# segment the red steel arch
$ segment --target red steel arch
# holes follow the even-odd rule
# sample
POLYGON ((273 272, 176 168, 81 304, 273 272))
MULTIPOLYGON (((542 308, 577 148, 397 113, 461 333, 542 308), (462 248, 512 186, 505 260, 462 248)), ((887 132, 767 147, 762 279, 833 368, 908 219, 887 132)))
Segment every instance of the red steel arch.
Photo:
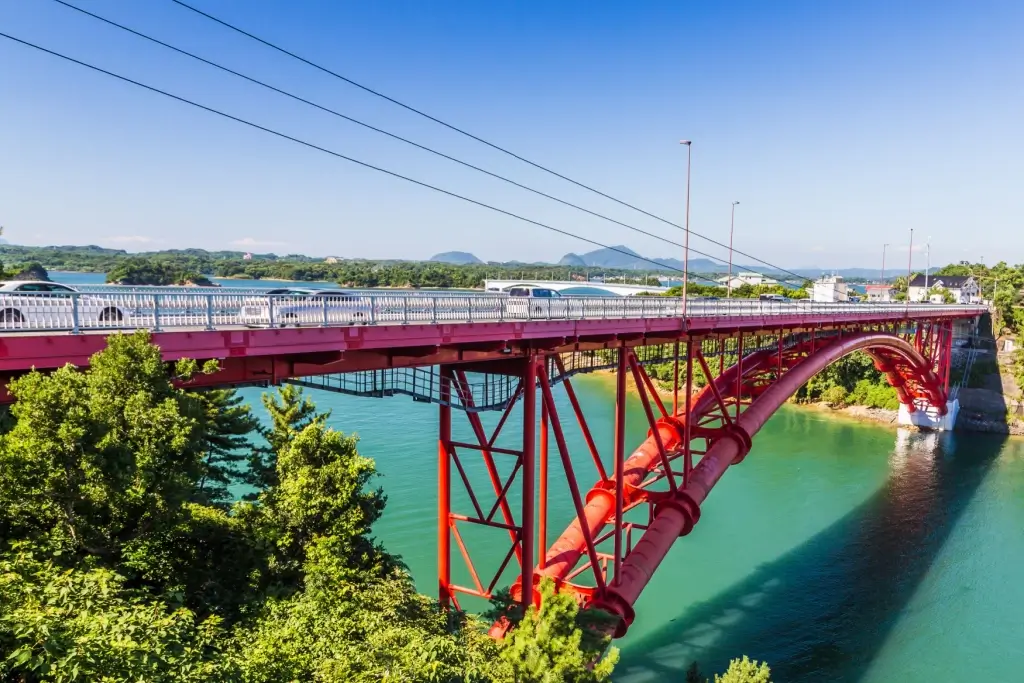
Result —
MULTIPOLYGON (((919 336, 912 342, 890 332, 863 332, 826 340, 810 337, 783 349, 781 337, 778 349, 758 351, 727 369, 692 398, 689 413, 683 411, 657 419, 648 439, 622 464, 621 505, 615 480, 605 477, 586 494, 586 507, 550 547, 533 573, 536 578, 550 577, 563 587, 577 592, 582 602, 618 617, 615 636, 622 636, 634 619, 634 604, 675 541, 691 531, 700 518, 700 506, 731 464, 739 463, 749 451, 752 438, 774 412, 816 374, 839 359, 861 349, 868 353, 898 392, 899 399, 912 411, 927 405, 946 413, 946 377, 934 370, 936 363, 947 365, 951 334, 924 341, 919 336), (652 520, 637 543, 623 558, 610 584, 599 579, 597 589, 574 585, 569 581, 581 572, 575 566, 587 555, 593 565, 595 541, 607 525, 622 524, 622 510, 644 502, 653 504, 652 520), (708 438, 709 447, 692 470, 685 466, 682 486, 672 486, 669 459, 680 457, 688 438, 708 438), (643 481, 659 470, 670 482, 669 492, 652 492, 640 487, 643 481), (728 401, 734 402, 738 416, 730 418, 728 401), (744 412, 738 413, 744 396, 751 399, 744 412), (716 419, 720 425, 715 431, 705 426, 716 419)), ((522 577, 513 586, 513 595, 522 596, 522 577)), ((640 379, 634 358, 629 358, 639 387, 640 379)), ((498 625, 491 632, 498 636, 507 625, 498 625)), ((697 354, 708 377, 707 361, 697 354)), ((531 597, 539 601, 536 589, 531 597)), ((648 404, 641 388, 641 398, 648 404)))

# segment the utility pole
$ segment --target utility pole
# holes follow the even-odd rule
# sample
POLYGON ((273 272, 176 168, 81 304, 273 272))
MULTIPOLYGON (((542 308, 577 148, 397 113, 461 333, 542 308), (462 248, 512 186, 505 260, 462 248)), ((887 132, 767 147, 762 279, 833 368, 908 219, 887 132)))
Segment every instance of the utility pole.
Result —
POLYGON ((926 264, 925 283, 926 297, 928 296, 929 282, 930 260, 930 242, 931 236, 929 236, 926 245, 926 264))
POLYGON ((688 264, 689 249, 688 248, 690 231, 689 230, 690 198, 691 147, 693 142, 689 140, 681 140, 680 144, 685 145, 687 149, 686 197, 685 222, 684 257, 684 263, 682 289, 683 300, 682 307, 682 317, 685 326, 687 312, 688 264))
POLYGON ((732 282, 733 252, 733 234, 734 230, 735 208, 740 202, 738 201, 733 201, 732 204, 730 228, 729 251, 729 269, 727 285, 727 299, 731 298, 732 282))
POLYGON ((908 265, 907 288, 907 303, 910 304, 910 284, 912 277, 912 264, 913 242, 913 235, 914 229, 910 227, 910 238, 908 256, 908 265))

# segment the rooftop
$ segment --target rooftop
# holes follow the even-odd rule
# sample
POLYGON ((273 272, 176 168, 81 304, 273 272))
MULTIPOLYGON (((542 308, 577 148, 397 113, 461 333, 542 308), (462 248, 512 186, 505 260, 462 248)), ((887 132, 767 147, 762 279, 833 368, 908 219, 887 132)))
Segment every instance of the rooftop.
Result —
MULTIPOLYGON (((972 276, 933 275, 928 276, 928 286, 932 287, 940 285, 945 288, 961 288, 969 281, 974 281, 972 276)), ((914 287, 925 287, 925 276, 922 274, 918 274, 910 281, 909 286, 914 287)))

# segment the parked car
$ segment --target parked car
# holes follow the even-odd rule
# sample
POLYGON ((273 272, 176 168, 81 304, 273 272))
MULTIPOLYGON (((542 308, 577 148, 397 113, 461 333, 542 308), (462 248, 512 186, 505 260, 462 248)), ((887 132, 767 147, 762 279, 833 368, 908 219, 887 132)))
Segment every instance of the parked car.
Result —
POLYGON ((311 325, 367 324, 371 317, 371 305, 365 297, 341 290, 283 288, 271 290, 262 295, 247 297, 242 306, 241 317, 244 324, 263 326, 272 324, 276 326, 311 325))
POLYGON ((528 286, 513 287, 508 290, 509 299, 507 310, 512 317, 532 318, 565 317, 568 312, 568 302, 559 292, 547 288, 528 286))
POLYGON ((117 300, 88 294, 80 294, 73 288, 62 284, 43 281, 11 281, 0 284, 0 329, 28 329, 40 327, 70 329, 76 326, 115 327, 126 319, 128 312, 117 300))

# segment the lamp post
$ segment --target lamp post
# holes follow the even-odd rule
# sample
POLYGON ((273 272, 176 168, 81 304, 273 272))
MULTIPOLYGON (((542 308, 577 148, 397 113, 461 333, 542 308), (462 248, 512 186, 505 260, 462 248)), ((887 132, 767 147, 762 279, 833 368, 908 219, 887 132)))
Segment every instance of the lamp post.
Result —
POLYGON ((733 234, 734 230, 735 208, 740 202, 736 201, 732 202, 730 229, 729 250, 729 269, 727 285, 727 299, 731 298, 731 291, 732 287, 731 283, 732 277, 733 249, 733 234))
POLYGON ((688 248, 689 239, 690 189, 691 153, 691 140, 681 140, 680 144, 685 145, 687 149, 686 197, 685 221, 684 258, 684 262, 682 290, 683 299, 682 310, 682 316, 684 327, 686 322, 688 290, 688 257, 689 253, 688 248))
POLYGON ((910 227, 910 237, 908 255, 908 265, 907 288, 907 303, 910 304, 910 285, 912 277, 912 264, 913 242, 913 235, 914 229, 910 227))
POLYGON ((925 283, 926 297, 928 296, 929 282, 930 260, 930 244, 931 236, 928 237, 926 244, 926 262, 925 283))
POLYGON ((882 266, 881 271, 881 278, 882 284, 885 284, 885 266, 886 250, 889 245, 887 242, 883 246, 882 266))

